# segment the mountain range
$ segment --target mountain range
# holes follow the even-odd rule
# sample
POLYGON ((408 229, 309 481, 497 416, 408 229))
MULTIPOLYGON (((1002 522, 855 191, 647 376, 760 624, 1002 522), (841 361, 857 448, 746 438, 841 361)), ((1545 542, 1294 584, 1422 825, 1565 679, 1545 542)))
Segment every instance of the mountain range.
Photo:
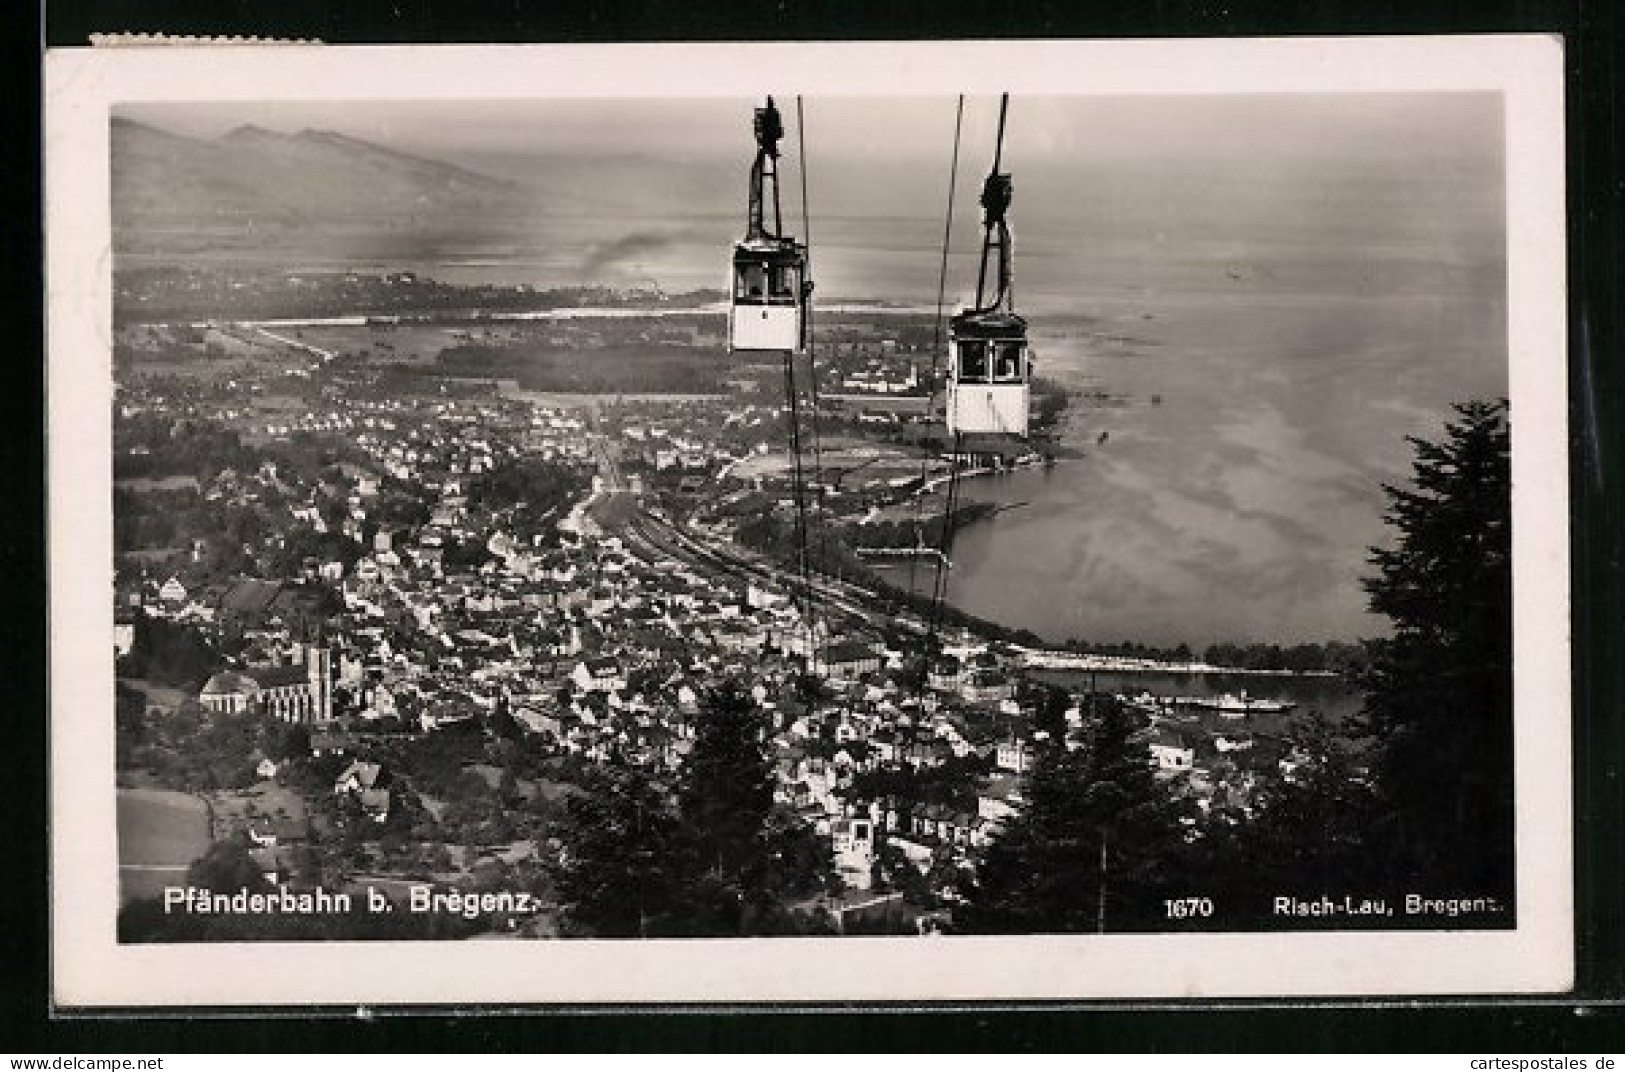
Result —
POLYGON ((457 163, 322 129, 283 133, 248 124, 216 136, 189 136, 116 115, 110 129, 114 250, 123 263, 226 261, 270 266, 355 264, 445 272, 446 262, 506 259, 514 277, 540 282, 618 282, 627 271, 647 280, 642 263, 661 256, 667 273, 686 245, 723 246, 743 216, 744 166, 732 159, 655 160, 633 151, 571 155, 543 144, 457 163))
POLYGON ((174 226, 188 222, 307 226, 385 218, 407 221, 519 211, 536 195, 524 185, 329 131, 308 130, 287 134, 247 125, 213 138, 188 137, 116 116, 111 127, 113 217, 116 229, 140 231, 145 225, 174 226))
MULTIPOLYGON (((602 237, 612 242, 631 230, 692 228, 696 222, 725 217, 729 233, 744 220, 749 154, 682 153, 655 157, 631 147, 613 152, 570 153, 544 143, 466 154, 456 163, 326 130, 283 133, 248 124, 212 138, 179 134, 117 115, 111 125, 113 220, 123 249, 144 247, 147 240, 164 234, 166 243, 185 242, 185 230, 253 226, 261 238, 289 231, 445 231, 449 225, 529 228, 542 220, 593 218, 609 222, 602 237)), ((929 203, 915 195, 920 177, 901 164, 870 158, 859 167, 827 165, 821 169, 813 200, 816 211, 880 216, 901 213, 934 216, 941 206, 933 181, 929 203)), ((786 218, 798 216, 799 172, 788 166, 783 194, 786 218)))

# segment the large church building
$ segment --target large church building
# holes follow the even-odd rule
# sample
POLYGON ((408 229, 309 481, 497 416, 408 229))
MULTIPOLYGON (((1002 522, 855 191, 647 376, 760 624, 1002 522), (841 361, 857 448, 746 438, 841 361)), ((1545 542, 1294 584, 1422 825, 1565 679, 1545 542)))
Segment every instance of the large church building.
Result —
POLYGON ((327 721, 333 719, 333 693, 331 655, 329 648, 313 646, 306 649, 304 665, 295 664, 222 671, 211 677, 202 690, 199 702, 212 713, 238 714, 250 711, 270 715, 284 721, 303 723, 327 721))

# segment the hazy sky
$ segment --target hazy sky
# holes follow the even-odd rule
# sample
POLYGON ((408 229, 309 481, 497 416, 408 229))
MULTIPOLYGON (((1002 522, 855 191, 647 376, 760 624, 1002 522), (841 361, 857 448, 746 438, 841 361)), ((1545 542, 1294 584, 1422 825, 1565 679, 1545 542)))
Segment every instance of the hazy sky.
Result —
MULTIPOLYGON (((1245 161, 1279 166, 1298 161, 1365 161, 1375 167, 1480 167, 1498 162, 1500 151, 1500 98, 1489 94, 1371 94, 1330 96, 1016 97, 1011 106, 1006 146, 1012 168, 1041 167, 1055 162, 1123 159, 1245 161)), ((751 151, 750 110, 756 100, 653 100, 494 102, 453 101, 147 105, 124 107, 120 113, 178 132, 209 135, 250 123, 276 130, 329 129, 441 157, 474 154, 637 154, 678 160, 747 155, 751 151)), ((810 98, 804 101, 807 149, 816 173, 823 158, 945 170, 952 146, 955 100, 942 98, 810 98)), ((991 151, 999 102, 992 96, 965 101, 964 158, 985 167, 991 151)), ((777 97, 788 131, 784 149, 796 155, 795 96, 786 92, 777 97)))
MULTIPOLYGON (((1504 211, 1501 102, 1493 93, 1146 97, 1016 97, 1011 101, 1004 159, 1017 189, 1011 219, 1029 252, 1034 238, 1145 245, 1151 230, 1210 243, 1248 244, 1291 232, 1294 241, 1314 245, 1348 238, 1449 260, 1500 254, 1504 211)), ((148 105, 120 108, 120 114, 180 133, 212 136, 249 123, 279 131, 331 130, 533 185, 543 212, 642 219, 639 229, 742 213, 752 140, 750 99, 454 101, 148 105)), ((806 163, 813 217, 942 220, 954 137, 955 98, 931 98, 809 98, 804 102, 806 163)), ((992 160, 999 100, 985 95, 965 100, 956 224, 974 242, 977 189, 992 160)), ((798 210, 802 161, 793 92, 777 96, 786 121, 783 170, 787 213, 798 210)))
MULTIPOLYGON (((1496 94, 1409 94, 1014 97, 1010 104, 1003 164, 1016 183, 1013 211, 1024 295, 1068 305, 1092 267, 1107 265, 1124 286, 1168 265, 1195 260, 1220 268, 1266 260, 1262 269, 1314 282, 1299 266, 1307 260, 1341 259, 1354 269, 1373 261, 1468 266, 1493 290, 1504 261, 1504 174, 1501 100, 1496 94)), ((743 219, 754 99, 682 99, 174 104, 121 107, 119 114, 178 133, 212 137, 248 123, 282 132, 331 130, 522 182, 536 207, 500 224, 501 233, 559 259, 564 242, 585 247, 565 276, 521 275, 515 279, 553 285, 602 266, 604 250, 664 248, 666 257, 643 256, 627 270, 678 287, 710 281, 709 254, 743 219)), ((804 154, 797 133, 795 96, 776 95, 785 118, 784 205, 793 233, 800 233, 800 173, 806 156, 812 236, 835 292, 917 301, 935 291, 932 250, 940 247, 954 139, 955 97, 807 98, 804 154), (842 221, 867 221, 859 234, 842 221)), ((976 195, 993 155, 999 99, 981 95, 965 100, 954 222, 954 250, 972 250, 980 237, 976 195)), ((1325 283, 1335 291, 1357 284, 1347 273, 1325 283)))

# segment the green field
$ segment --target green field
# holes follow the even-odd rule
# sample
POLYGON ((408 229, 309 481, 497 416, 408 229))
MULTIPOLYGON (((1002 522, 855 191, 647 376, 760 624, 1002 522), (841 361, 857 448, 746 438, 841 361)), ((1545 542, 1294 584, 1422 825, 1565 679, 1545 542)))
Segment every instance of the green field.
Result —
POLYGON ((159 894, 164 886, 183 883, 189 864, 206 852, 211 842, 208 814, 202 800, 188 794, 158 789, 122 788, 118 790, 117 811, 121 901, 159 894))
POLYGON ((303 797, 293 789, 270 780, 262 780, 251 787, 240 791, 214 793, 210 798, 222 832, 249 825, 256 818, 284 818, 300 824, 307 822, 308 810, 303 797))
POLYGON ((341 354, 360 353, 368 360, 428 364, 445 348, 472 343, 500 345, 521 341, 523 336, 519 330, 467 325, 398 325, 387 328, 350 325, 305 325, 297 327, 272 329, 299 341, 341 354))

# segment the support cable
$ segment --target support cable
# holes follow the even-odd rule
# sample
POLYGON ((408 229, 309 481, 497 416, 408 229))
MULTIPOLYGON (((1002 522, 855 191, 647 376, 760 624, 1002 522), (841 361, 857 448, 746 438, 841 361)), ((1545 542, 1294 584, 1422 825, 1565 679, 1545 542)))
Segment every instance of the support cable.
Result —
POLYGON ((808 184, 808 159, 805 146, 805 131, 803 99, 799 94, 796 99, 797 141, 803 224, 802 239, 805 252, 804 269, 804 299, 802 303, 803 323, 809 380, 810 430, 814 482, 818 490, 814 499, 815 525, 818 531, 818 545, 821 555, 827 548, 823 509, 824 483, 821 440, 819 382, 813 314, 813 304, 811 300, 812 283, 811 236, 808 184))
MULTIPOLYGON (((959 94, 957 101, 952 157, 950 169, 943 241, 932 348, 932 362, 929 380, 927 419, 935 410, 939 389, 947 271, 951 244, 953 216, 964 103, 964 94, 959 94)), ((919 486, 916 491, 915 527, 918 532, 922 524, 926 495, 924 488, 928 478, 931 454, 927 452, 921 459, 919 486)), ((918 555, 910 555, 909 560, 908 591, 914 592, 918 565, 918 555)), ((933 627, 928 635, 935 635, 933 627)), ((937 568, 940 574, 940 558, 937 568)))
POLYGON ((1009 94, 1004 93, 1001 99, 994 160, 981 197, 981 203, 985 211, 983 243, 977 282, 976 309, 986 311, 999 305, 1006 296, 1008 272, 1008 232, 1005 216, 1011 197, 1011 188, 1008 177, 1000 173, 1009 94), (988 257, 995 243, 995 235, 999 252, 999 288, 992 303, 985 303, 985 286, 988 257))
POLYGON ((800 422, 794 371, 794 352, 787 350, 784 354, 784 374, 789 422, 789 446, 792 462, 793 484, 793 499, 795 507, 795 532, 797 548, 797 566, 802 590, 801 594, 810 630, 814 619, 813 592, 811 587, 808 553, 805 487, 801 456, 800 422))
MULTIPOLYGON (((816 598, 811 582, 805 478, 802 457, 800 409, 795 376, 795 350, 784 351, 784 375, 795 514, 796 565, 800 585, 799 602, 807 622, 810 665, 817 666, 816 598)), ((757 116, 758 168, 765 159, 772 162, 773 190, 773 209, 776 228, 782 227, 777 166, 777 141, 783 134, 782 122, 770 96, 766 109, 759 110, 757 116)), ((804 317, 810 310, 810 300, 805 290, 799 297, 804 317)), ((803 203, 805 213, 805 159, 802 163, 803 203)), ((798 95, 798 125, 801 115, 801 100, 798 95)))
POLYGON ((958 508, 961 463, 964 435, 956 430, 952 440, 949 481, 944 511, 940 545, 933 582, 932 602, 928 623, 928 635, 934 638, 937 634, 941 616, 941 611, 948 588, 948 576, 946 571, 950 564, 955 532, 953 517, 958 508))
POLYGON ((784 135, 782 119, 770 95, 764 107, 755 110, 753 128, 758 150, 752 168, 747 223, 747 239, 780 239, 782 235, 777 161, 779 156, 778 142, 784 135), (773 226, 770 230, 765 223, 766 189, 769 185, 772 191, 773 226))
MULTIPOLYGON (((976 305, 979 311, 984 309, 985 278, 988 258, 994 244, 998 246, 999 265, 998 292, 994 300, 995 304, 1002 303, 1009 295, 1009 236, 1004 214, 1009 205, 1011 189, 1008 177, 1001 174, 1002 146, 1005 133, 1009 94, 1004 92, 1001 96, 994 160, 982 194, 981 203, 985 211, 983 243, 978 275, 976 305)), ((946 571, 950 562, 954 533, 954 515, 958 507, 964 436, 957 430, 954 434, 947 497, 943 522, 940 554, 936 562, 928 636, 935 637, 948 587, 946 571)))

